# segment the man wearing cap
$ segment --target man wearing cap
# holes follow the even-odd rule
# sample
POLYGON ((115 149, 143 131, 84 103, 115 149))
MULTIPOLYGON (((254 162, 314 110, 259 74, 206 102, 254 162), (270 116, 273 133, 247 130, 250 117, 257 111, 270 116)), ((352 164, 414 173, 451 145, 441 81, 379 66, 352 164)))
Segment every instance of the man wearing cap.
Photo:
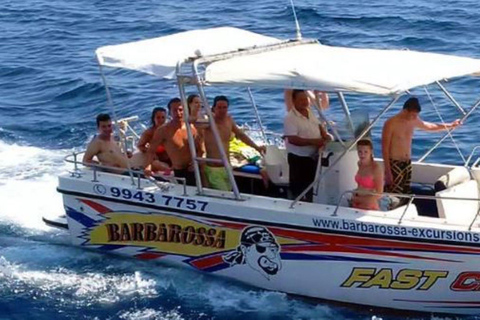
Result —
POLYGON ((384 125, 382 133, 382 150, 384 163, 386 192, 406 194, 410 193, 410 185, 412 172, 411 155, 411 151, 413 135, 415 129, 433 132, 452 129, 460 125, 460 120, 458 119, 451 123, 447 124, 432 123, 424 121, 418 116, 421 111, 421 107, 417 98, 411 97, 405 102, 402 110, 396 115, 387 120, 384 125))

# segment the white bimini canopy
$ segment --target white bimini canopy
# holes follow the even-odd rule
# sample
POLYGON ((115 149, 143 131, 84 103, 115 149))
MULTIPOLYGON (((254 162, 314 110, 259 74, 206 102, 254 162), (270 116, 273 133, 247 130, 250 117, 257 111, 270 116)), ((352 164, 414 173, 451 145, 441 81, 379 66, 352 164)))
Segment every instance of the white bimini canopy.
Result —
POLYGON ((311 43, 250 55, 245 55, 212 63, 207 67, 205 77, 207 84, 222 84, 275 87, 284 88, 308 88, 334 92, 344 91, 387 95, 399 93, 421 85, 426 85, 441 80, 478 73, 480 72, 480 60, 440 54, 400 50, 357 49, 322 45, 318 43, 311 43))
POLYGON ((175 69, 178 62, 182 62, 187 59, 200 56, 218 54, 252 46, 270 44, 279 42, 279 40, 271 37, 265 36, 237 28, 227 27, 188 31, 167 36, 116 45, 101 47, 96 50, 96 53, 99 63, 104 66, 129 69, 161 77, 172 78, 175 76, 175 69))
POLYGON ((326 46, 313 41, 305 42, 300 41, 287 43, 278 39, 231 27, 190 31, 147 40, 99 48, 96 53, 101 65, 135 70, 162 77, 174 77, 177 63, 190 58, 200 58, 205 67, 204 84, 232 85, 258 87, 297 88, 317 89, 330 92, 354 92, 387 95, 402 93, 412 88, 451 78, 469 75, 480 74, 480 60, 476 59, 440 54, 401 50, 360 49, 326 46))

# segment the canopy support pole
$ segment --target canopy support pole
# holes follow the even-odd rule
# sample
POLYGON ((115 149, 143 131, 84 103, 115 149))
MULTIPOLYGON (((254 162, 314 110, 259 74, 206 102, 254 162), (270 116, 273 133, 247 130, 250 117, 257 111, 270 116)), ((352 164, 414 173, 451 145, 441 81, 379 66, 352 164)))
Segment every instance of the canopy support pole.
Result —
POLYGON ((176 69, 177 81, 179 87, 179 91, 182 102, 184 109, 183 115, 186 129, 187 133, 188 141, 193 163, 194 169, 195 178, 197 189, 198 194, 203 194, 203 189, 200 171, 198 161, 194 160, 197 158, 197 152, 195 142, 190 124, 189 118, 189 114, 190 110, 189 109, 185 92, 185 87, 183 77, 179 75, 181 68, 181 62, 179 62, 176 69))
MULTIPOLYGON (((101 76, 103 82, 105 87, 105 90, 107 98, 107 102, 111 110, 115 124, 114 129, 115 134, 119 137, 120 137, 119 128, 118 129, 119 124, 118 119, 111 95, 107 81, 105 75, 103 71, 102 65, 99 60, 97 55, 97 63, 98 63, 101 76)), ((126 160, 128 172, 131 179, 132 185, 135 185, 135 182, 128 157, 124 154, 126 160)), ((125 153, 127 152, 127 147, 126 142, 124 139, 122 142, 125 153)))
POLYGON ((231 183, 235 199, 237 200, 241 200, 240 193, 234 177, 232 168, 228 159, 216 124, 211 110, 203 88, 200 77, 198 73, 197 61, 195 61, 192 66, 196 84, 203 104, 205 107, 208 116, 210 127, 214 136, 217 147, 220 152, 221 158, 228 175, 230 183, 231 183))
MULTIPOLYGON (((419 163, 424 161, 448 136, 452 135, 451 134, 457 127, 447 130, 447 131, 443 137, 432 147, 418 160, 419 163)), ((480 98, 475 104, 460 120, 461 124, 462 123, 476 110, 479 105, 480 107, 480 98)))
POLYGON ((306 195, 306 193, 322 180, 341 159, 351 150, 356 146, 356 145, 369 131, 378 121, 396 102, 400 97, 400 95, 395 96, 374 119, 350 145, 340 156, 340 157, 335 160, 332 165, 328 167, 325 171, 315 177, 314 181, 291 203, 290 208, 293 209, 297 203, 306 195))
POLYGON ((337 140, 345 149, 347 148, 344 142, 341 138, 335 126, 331 125, 327 118, 323 113, 322 109, 315 103, 314 105, 318 113, 321 120, 325 122, 326 126, 331 129, 333 134, 337 140))
POLYGON ((259 115, 258 109, 256 104, 252 93, 250 87, 247 87, 247 89, 250 99, 251 103, 253 107, 258 125, 259 125, 263 140, 265 145, 268 145, 268 143, 265 131, 264 130, 263 124, 259 115))
POLYGON ((439 87, 444 93, 449 100, 456 106, 463 115, 467 114, 466 113, 465 111, 461 106, 454 98, 444 86, 438 81, 436 81, 436 83, 439 87))
POLYGON ((350 129, 354 138, 355 138, 355 131, 353 123, 351 118, 351 114, 346 101, 342 92, 338 92, 338 97, 341 104, 344 112, 346 116, 350 129))
POLYGON ((293 0, 290 0, 293 13, 295 22, 296 30, 296 38, 297 40, 301 40, 302 38, 300 27, 297 17, 293 0))

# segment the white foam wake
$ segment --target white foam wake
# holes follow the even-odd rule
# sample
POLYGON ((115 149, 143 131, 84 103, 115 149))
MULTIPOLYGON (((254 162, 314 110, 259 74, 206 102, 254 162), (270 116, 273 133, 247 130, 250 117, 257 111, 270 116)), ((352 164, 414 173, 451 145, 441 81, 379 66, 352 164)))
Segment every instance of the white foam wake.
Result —
POLYGON ((121 274, 114 274, 110 275, 103 272, 84 272, 78 273, 74 271, 62 268, 58 268, 50 270, 29 270, 25 266, 12 263, 2 256, 0 259, 0 291, 4 294, 9 294, 13 293, 30 295, 37 298, 49 299, 62 304, 88 305, 95 304, 111 304, 135 295, 146 297, 153 297, 158 294, 155 288, 156 284, 155 280, 147 278, 137 271, 121 274))
POLYGON ((47 228, 41 220, 43 214, 59 214, 63 212, 61 197, 56 191, 57 181, 56 176, 67 168, 63 161, 63 157, 69 152, 65 150, 47 150, 35 147, 4 143, 0 140, 0 223, 14 223, 28 229, 34 230, 46 230, 47 228))
POLYGON ((181 315, 177 309, 166 312, 159 310, 155 310, 151 308, 145 308, 145 309, 122 312, 119 316, 120 319, 131 320, 182 320, 184 319, 181 315))

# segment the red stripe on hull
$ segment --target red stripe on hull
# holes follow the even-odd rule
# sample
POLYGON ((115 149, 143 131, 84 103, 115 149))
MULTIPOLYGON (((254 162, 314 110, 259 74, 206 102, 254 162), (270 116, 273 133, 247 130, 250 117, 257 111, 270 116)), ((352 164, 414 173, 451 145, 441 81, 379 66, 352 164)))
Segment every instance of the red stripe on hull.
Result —
POLYGON ((90 200, 86 199, 79 199, 79 200, 92 208, 101 214, 105 214, 109 212, 112 212, 112 210, 100 204, 90 200))
POLYGON ((221 264, 224 262, 222 258, 223 252, 222 254, 198 259, 199 260, 193 260, 189 263, 193 266, 194 266, 199 269, 203 269, 211 267, 216 265, 221 264))
POLYGON ((165 254, 161 254, 148 252, 144 252, 146 253, 143 253, 135 255, 136 258, 143 260, 152 260, 157 259, 161 257, 165 256, 165 254))

